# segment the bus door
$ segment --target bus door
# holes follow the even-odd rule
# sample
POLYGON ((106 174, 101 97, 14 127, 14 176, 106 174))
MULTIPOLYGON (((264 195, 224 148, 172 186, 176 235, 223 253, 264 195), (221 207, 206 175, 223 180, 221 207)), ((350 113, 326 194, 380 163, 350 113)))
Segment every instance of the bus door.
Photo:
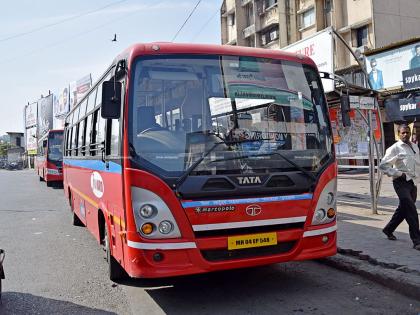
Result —
MULTIPOLYGON (((112 196, 107 198, 107 207, 110 215, 109 220, 111 227, 110 233, 112 238, 111 243, 113 246, 113 255, 122 265, 123 253, 123 246, 126 228, 125 221, 123 190, 122 153, 122 138, 120 129, 122 118, 117 119, 106 119, 106 126, 105 151, 105 156, 104 160, 105 164, 105 169, 108 176, 109 180, 105 189, 112 192, 112 196)), ((121 93, 124 94, 124 87, 121 93)), ((122 95, 120 99, 124 99, 122 95)), ((124 82, 121 83, 124 86, 124 82)))

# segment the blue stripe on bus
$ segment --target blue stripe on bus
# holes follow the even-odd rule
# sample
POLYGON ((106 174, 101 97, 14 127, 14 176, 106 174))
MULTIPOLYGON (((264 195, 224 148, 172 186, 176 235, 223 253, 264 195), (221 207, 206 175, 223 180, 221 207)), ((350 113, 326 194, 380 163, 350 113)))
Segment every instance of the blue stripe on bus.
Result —
POLYGON ((122 169, 121 165, 114 162, 109 162, 109 166, 108 170, 105 166, 105 163, 101 160, 84 160, 68 159, 64 159, 63 163, 70 166, 85 168, 97 171, 109 172, 113 173, 117 173, 121 174, 122 173, 122 169))
POLYGON ((182 202, 182 206, 185 208, 191 207, 210 206, 238 205, 238 204, 261 203, 271 202, 284 201, 307 200, 311 200, 313 195, 308 193, 308 194, 293 195, 281 196, 269 197, 255 198, 235 199, 221 200, 199 201, 192 201, 182 202))

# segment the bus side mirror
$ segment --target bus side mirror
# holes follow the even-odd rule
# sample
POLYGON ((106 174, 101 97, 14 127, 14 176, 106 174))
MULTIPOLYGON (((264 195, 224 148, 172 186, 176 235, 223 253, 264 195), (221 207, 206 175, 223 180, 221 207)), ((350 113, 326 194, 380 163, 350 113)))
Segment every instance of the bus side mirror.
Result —
POLYGON ((121 92, 122 86, 121 82, 116 81, 112 80, 113 81, 104 81, 102 85, 102 100, 101 113, 101 117, 105 119, 116 119, 120 118, 121 110, 121 92))
POLYGON ((341 95, 340 98, 341 110, 342 118, 342 122, 344 127, 349 127, 351 126, 350 113, 350 103, 349 96, 347 95, 341 95))

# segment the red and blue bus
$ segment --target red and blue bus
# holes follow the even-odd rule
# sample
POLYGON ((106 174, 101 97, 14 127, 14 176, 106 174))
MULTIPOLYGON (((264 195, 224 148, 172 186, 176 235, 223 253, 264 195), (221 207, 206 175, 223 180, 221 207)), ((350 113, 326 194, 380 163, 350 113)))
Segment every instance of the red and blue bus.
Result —
POLYGON ((63 130, 50 130, 38 140, 38 145, 37 154, 35 158, 35 169, 39 177, 39 181, 45 181, 48 187, 62 184, 63 178, 63 130))
POLYGON ((86 226, 106 250, 110 278, 114 280, 126 275, 141 278, 165 277, 325 257, 336 254, 336 202, 337 168, 327 104, 317 67, 309 57, 272 50, 227 46, 165 43, 132 45, 117 57, 103 75, 69 114, 65 122, 64 190, 72 209, 74 224, 86 226))

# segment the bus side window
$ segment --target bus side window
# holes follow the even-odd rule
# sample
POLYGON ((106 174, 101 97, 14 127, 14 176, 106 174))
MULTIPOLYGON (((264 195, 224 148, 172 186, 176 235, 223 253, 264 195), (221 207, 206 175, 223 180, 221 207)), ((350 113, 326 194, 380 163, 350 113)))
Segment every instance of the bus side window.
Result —
POLYGON ((74 125, 73 128, 72 145, 72 156, 77 156, 77 138, 78 124, 76 125, 74 125))
POLYGON ((88 97, 88 100, 86 113, 88 113, 92 111, 94 109, 95 105, 95 100, 97 89, 96 89, 92 91, 88 97))
POLYGON ((90 152, 91 136, 91 121, 92 115, 88 115, 86 119, 85 120, 86 131, 85 132, 85 147, 84 145, 85 155, 88 156, 89 156, 91 151, 90 152))
POLYGON ((83 156, 84 154, 84 137, 85 139, 84 132, 85 132, 84 127, 84 120, 81 120, 79 123, 78 141, 78 156, 83 156))
POLYGON ((101 118, 100 109, 98 109, 94 114, 94 118, 92 130, 92 155, 100 155, 100 152, 103 147, 104 138, 105 134, 105 120, 101 118))
POLYGON ((108 120, 108 126, 111 126, 110 139, 110 155, 113 156, 118 156, 119 154, 119 139, 120 123, 119 119, 111 119, 113 120, 108 120))

